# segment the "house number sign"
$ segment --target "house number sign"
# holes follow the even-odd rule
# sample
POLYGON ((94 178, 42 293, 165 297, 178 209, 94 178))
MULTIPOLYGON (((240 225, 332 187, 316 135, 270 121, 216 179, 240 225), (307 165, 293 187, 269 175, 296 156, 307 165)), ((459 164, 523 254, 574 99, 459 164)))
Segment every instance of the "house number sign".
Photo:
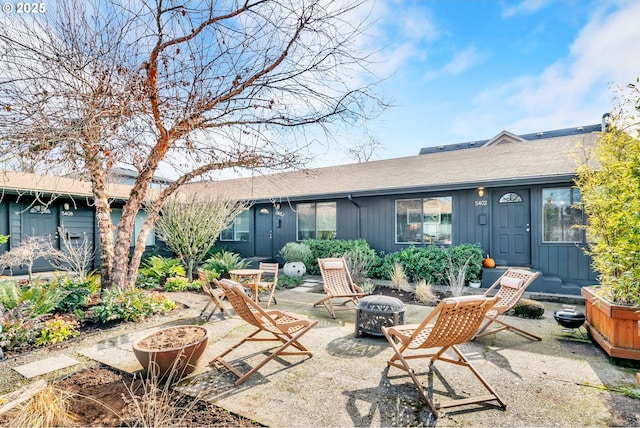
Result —
POLYGON ((475 200, 475 205, 476 207, 481 206, 488 206, 488 201, 486 200, 475 200))

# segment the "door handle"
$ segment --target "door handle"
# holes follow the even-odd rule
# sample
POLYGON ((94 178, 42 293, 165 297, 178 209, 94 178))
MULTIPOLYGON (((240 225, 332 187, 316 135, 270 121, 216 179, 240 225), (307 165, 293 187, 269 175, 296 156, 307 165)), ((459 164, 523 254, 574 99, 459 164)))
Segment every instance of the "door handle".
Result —
POLYGON ((526 224, 526 231, 529 232, 530 232, 530 224, 526 224))

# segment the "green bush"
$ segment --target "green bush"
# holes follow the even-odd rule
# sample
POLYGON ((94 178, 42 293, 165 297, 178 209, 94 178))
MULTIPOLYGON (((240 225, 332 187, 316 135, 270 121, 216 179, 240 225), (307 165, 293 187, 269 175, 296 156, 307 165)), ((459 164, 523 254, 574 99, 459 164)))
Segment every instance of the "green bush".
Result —
POLYGON ((279 252, 280 256, 284 258, 285 262, 301 262, 307 264, 311 256, 311 251, 308 245, 304 243, 292 242, 287 242, 282 248, 279 252))
POLYGON ((79 325, 76 320, 66 317, 55 316, 51 319, 45 321, 44 325, 40 332, 39 336, 35 340, 35 345, 38 346, 49 345, 61 342, 68 339, 79 335, 78 327, 79 325))
POLYGON ((67 290, 62 289, 58 287, 53 283, 34 281, 29 286, 22 287, 15 281, 0 281, 0 303, 5 309, 9 310, 21 306, 24 313, 28 316, 33 317, 52 313, 59 305, 68 294, 67 290))
POLYGON ((317 262, 318 258, 342 257, 347 253, 357 253, 362 258, 369 260, 367 268, 371 277, 371 267, 378 263, 376 252, 370 248, 368 242, 362 239, 358 240, 322 240, 316 239, 314 240, 305 240, 304 243, 311 249, 311 257, 304 262, 307 268, 307 273, 313 275, 319 275, 320 271, 317 262))
POLYGON ((150 278, 154 278, 158 280, 159 285, 163 286, 167 278, 175 276, 185 276, 186 272, 179 259, 173 258, 167 258, 160 256, 152 256, 145 260, 140 269, 140 273, 146 277, 150 278))
POLYGON ((83 279, 66 276, 56 278, 52 282, 51 286, 65 291, 65 297, 59 303, 55 309, 57 312, 72 313, 87 307, 90 300, 93 295, 99 292, 100 288, 100 276, 94 273, 87 276, 83 279))
POLYGON ((137 289, 124 289, 116 287, 103 291, 101 304, 95 308, 94 312, 100 322, 106 322, 114 320, 136 321, 140 321, 158 312, 167 312, 176 308, 176 304, 161 293, 153 292, 147 295, 143 290, 137 289))
POLYGON ((29 312, 28 303, 24 303, 10 310, 6 310, 0 304, 0 326, 3 326, 0 330, 0 347, 4 349, 9 350, 25 345, 33 344, 40 330, 40 319, 34 318, 24 315, 29 312))
POLYGON ((448 264, 448 253, 451 256, 454 266, 462 265, 471 257, 468 268, 466 278, 468 280, 479 278, 482 267, 482 261, 483 255, 481 247, 477 244, 460 244, 456 246, 442 247, 433 245, 422 247, 410 246, 400 251, 387 254, 382 257, 381 262, 373 263, 369 269, 369 276, 376 279, 389 279, 388 273, 392 270, 394 265, 398 263, 403 265, 408 281, 415 283, 422 279, 431 284, 446 284, 446 271, 448 264))
POLYGON ((239 254, 223 250, 222 250, 211 257, 204 262, 203 268, 208 271, 214 271, 218 273, 219 277, 228 277, 228 272, 231 270, 246 268, 249 264, 249 262, 241 258, 239 254))
POLYGON ((300 285, 305 281, 302 277, 296 277, 284 275, 282 275, 278 277, 277 289, 278 288, 283 288, 287 289, 294 288, 300 285))
POLYGON ((168 292, 177 291, 196 290, 201 288, 200 280, 189 281, 187 277, 177 276, 168 278, 164 286, 164 290, 168 292))

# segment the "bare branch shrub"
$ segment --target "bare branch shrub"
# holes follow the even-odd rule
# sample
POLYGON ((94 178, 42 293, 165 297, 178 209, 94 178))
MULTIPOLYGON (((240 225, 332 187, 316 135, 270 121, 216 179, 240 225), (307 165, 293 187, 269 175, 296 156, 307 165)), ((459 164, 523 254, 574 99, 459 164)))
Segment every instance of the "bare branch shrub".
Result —
POLYGON ((58 232, 62 243, 62 250, 59 251, 52 247, 51 249, 54 263, 53 264, 56 269, 69 272, 74 274, 83 280, 86 277, 87 267, 94 257, 95 253, 92 242, 88 238, 85 232, 81 240, 74 239, 68 231, 63 226, 58 228, 58 232))
POLYGON ((31 236, 26 238, 16 247, 0 255, 0 267, 5 268, 9 268, 13 275, 13 267, 26 266, 28 271, 29 280, 33 280, 33 265, 36 260, 40 258, 44 258, 51 260, 57 258, 59 251, 52 246, 50 236, 31 236))

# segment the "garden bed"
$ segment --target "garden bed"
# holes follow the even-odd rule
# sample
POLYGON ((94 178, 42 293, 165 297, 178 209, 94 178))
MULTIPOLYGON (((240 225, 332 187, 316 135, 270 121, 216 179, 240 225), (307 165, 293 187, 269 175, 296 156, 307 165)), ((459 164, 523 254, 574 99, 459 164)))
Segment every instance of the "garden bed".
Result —
MULTIPOLYGON (((145 389, 139 378, 104 367, 95 367, 76 372, 54 383, 56 387, 72 395, 70 406, 75 416, 74 426, 95 427, 138 426, 143 425, 136 409, 137 405, 146 404, 144 399, 145 389)), ((171 426, 169 418, 173 415, 179 419, 174 422, 182 426, 195 427, 206 426, 229 427, 241 427, 260 426, 260 424, 203 401, 194 402, 192 397, 185 396, 177 392, 169 392, 165 399, 156 414, 156 418, 162 412, 166 412, 166 416, 162 422, 171 426)), ((0 416, 0 426, 13 426, 12 419, 17 414, 15 409, 0 416)))

